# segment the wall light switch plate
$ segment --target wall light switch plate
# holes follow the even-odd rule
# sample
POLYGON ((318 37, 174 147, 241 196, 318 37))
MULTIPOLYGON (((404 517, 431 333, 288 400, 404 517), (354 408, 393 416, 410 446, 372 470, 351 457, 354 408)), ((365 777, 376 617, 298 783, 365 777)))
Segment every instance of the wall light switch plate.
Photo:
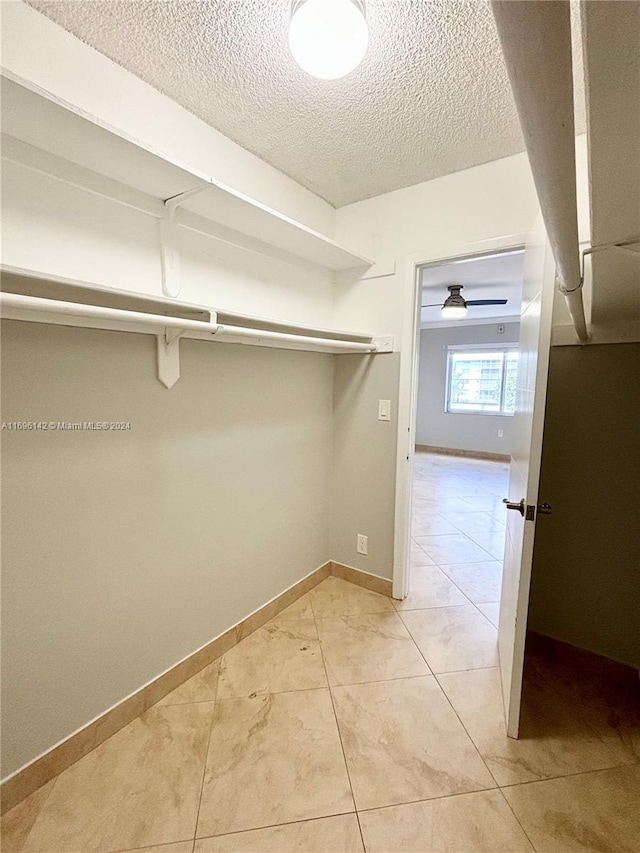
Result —
POLYGON ((503 438, 504 436, 504 430, 500 429, 498 429, 497 434, 499 438, 503 438))
POLYGON ((378 403, 378 421, 390 421, 390 416, 391 400, 384 400, 380 399, 378 403))
POLYGON ((361 534, 357 534, 357 553, 364 555, 368 555, 368 536, 361 534))

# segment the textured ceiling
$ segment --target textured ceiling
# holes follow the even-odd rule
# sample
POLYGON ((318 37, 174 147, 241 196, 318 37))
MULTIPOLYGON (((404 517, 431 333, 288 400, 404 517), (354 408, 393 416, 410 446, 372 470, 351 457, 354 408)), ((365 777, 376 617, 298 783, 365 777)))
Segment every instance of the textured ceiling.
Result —
POLYGON ((342 205, 522 151, 522 140, 490 8, 483 0, 369 0, 367 5, 371 44, 362 65, 348 77, 334 81, 319 81, 307 76, 290 57, 287 40, 290 0, 46 0, 29 0, 31 5, 252 152, 335 205, 342 205))

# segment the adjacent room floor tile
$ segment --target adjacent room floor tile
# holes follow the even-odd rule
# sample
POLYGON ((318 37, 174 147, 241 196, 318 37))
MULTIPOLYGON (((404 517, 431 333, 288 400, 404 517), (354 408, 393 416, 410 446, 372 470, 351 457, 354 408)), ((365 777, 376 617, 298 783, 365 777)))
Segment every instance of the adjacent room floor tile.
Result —
POLYGON ((222 834, 352 811, 354 807, 329 691, 323 689, 264 695, 246 699, 218 700, 216 704, 198 824, 198 837, 222 834))
POLYGON ((440 514, 450 511, 471 511, 470 506, 467 500, 459 497, 448 495, 437 495, 433 486, 429 485, 422 486, 418 483, 414 488, 414 496, 413 498, 414 506, 420 505, 432 513, 440 514))
POLYGON ((423 510, 413 514, 411 528, 411 535, 415 537, 425 535, 456 535, 460 532, 454 525, 437 514, 427 513, 423 510))
POLYGON ((475 512, 471 511, 469 512, 449 512, 443 515, 443 516, 450 524, 456 528, 455 533, 461 533, 475 540, 474 534, 490 534, 497 531, 501 534, 504 530, 504 525, 490 514, 481 511, 475 512))
MULTIPOLYGON (((463 500, 466 505, 466 511, 478 511, 487 512, 492 514, 496 514, 498 518, 503 517, 506 521, 506 508, 502 501, 502 497, 497 495, 485 494, 465 497, 463 500)), ((505 484, 505 495, 508 488, 505 484)))
POLYGON ((435 566, 434 562, 416 542, 412 540, 410 554, 410 561, 411 567, 435 566))
POLYGON ((504 785, 610 767, 616 763, 614 756, 601 740, 578 718, 569 712, 553 689, 528 672, 524 682, 520 738, 516 740, 506 737, 499 669, 476 670, 439 675, 438 680, 498 783, 504 785))
POLYGON ((442 853, 449 850, 453 853, 533 853, 533 849, 502 795, 499 791, 484 791, 361 812, 359 816, 367 853, 389 853, 397 851, 404 853, 442 853))
POLYGON ((59 776, 27 839, 23 853, 88 853, 124 850, 190 839, 194 833, 213 707, 209 702, 196 704, 154 707, 106 741, 59 776))
POLYGON ((316 618, 336 616, 383 612, 394 612, 394 608, 390 598, 352 584, 339 578, 329 577, 309 593, 316 618))
POLYGON ((584 853, 591 850, 600 853, 637 853, 640 839, 640 765, 625 767, 521 785, 504 789, 505 796, 538 851, 545 853, 584 853))
POLYGON ((410 575, 409 594, 404 600, 394 600, 393 603, 397 610, 410 610, 437 607, 464 605, 469 604, 468 600, 456 585, 436 566, 426 566, 424 567, 412 567, 410 575))
POLYGON ((312 820, 204 839, 198 839, 193 853, 364 853, 357 816, 354 813, 312 820))
POLYGON ((498 487, 488 488, 485 484, 472 482, 461 477, 457 482, 453 482, 453 478, 449 477, 448 482, 443 484, 441 488, 442 493, 449 495, 454 495, 464 499, 472 498, 477 496, 484 497, 490 494, 497 496, 499 492, 498 487))
POLYGON ((442 569, 472 602, 477 604, 482 603, 499 601, 501 596, 502 572, 502 563, 497 561, 487 561, 489 562, 468 563, 456 565, 447 565, 442 569))
POLYGON ((1 820, 0 835, 0 850, 4 853, 20 853, 28 835, 50 793, 55 781, 54 779, 40 788, 4 815, 1 820))
POLYGON ((497 631, 473 605, 456 607, 436 608, 425 610, 401 611, 401 617, 433 672, 440 673, 496 666, 498 662, 497 643, 497 631))
POLYGON ((427 536, 414 537, 416 541, 425 552, 440 566, 450 564, 481 562, 491 559, 491 555, 477 544, 462 534, 457 535, 427 536))
POLYGON ((184 704, 207 701, 214 701, 216 697, 220 664, 220 660, 216 660, 170 693, 157 703, 158 706, 184 704))
POLYGON ((499 624, 500 602, 485 602, 476 604, 478 608, 497 629, 499 624))
POLYGON ((504 561, 505 546, 506 528, 503 528, 504 532, 488 534, 476 533, 470 535, 474 543, 483 549, 495 560, 504 561))
POLYGON ((296 619, 291 621, 271 621, 239 643, 222 657, 218 687, 218 698, 223 699, 246 696, 256 693, 269 693, 325 687, 327 683, 314 619, 296 619))
POLYGON ((395 613, 384 613, 318 619, 318 631, 330 684, 338 685, 424 675, 429 675, 430 671, 418 649, 401 620, 395 613))
POLYGON ((495 783, 433 676, 421 677, 332 688, 336 711, 357 808, 366 809, 494 787, 495 783))

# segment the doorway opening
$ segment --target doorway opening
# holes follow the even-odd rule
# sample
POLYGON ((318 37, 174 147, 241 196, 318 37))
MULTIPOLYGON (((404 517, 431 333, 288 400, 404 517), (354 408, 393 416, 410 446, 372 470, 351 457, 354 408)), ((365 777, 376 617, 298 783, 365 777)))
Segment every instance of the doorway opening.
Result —
POLYGON ((437 672, 497 666, 497 634, 505 541, 506 509, 502 501, 508 493, 512 417, 515 403, 524 249, 517 247, 487 254, 468 256, 422 266, 418 268, 419 322, 417 337, 417 381, 415 407, 415 452, 413 457, 408 594, 402 604, 403 610, 429 610, 422 618, 423 647, 430 667, 437 672))

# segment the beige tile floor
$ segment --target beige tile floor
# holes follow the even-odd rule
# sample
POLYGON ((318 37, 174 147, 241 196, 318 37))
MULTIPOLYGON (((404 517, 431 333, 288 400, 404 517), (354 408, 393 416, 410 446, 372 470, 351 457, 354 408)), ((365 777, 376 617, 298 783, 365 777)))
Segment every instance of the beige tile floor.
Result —
POLYGON ((568 853, 572 851, 627 853, 640 849, 640 727, 637 684, 614 685, 558 662, 531 658, 525 680, 521 740, 505 738, 495 654, 499 562, 474 537, 500 537, 506 465, 471 460, 419 455, 416 464, 416 518, 422 521, 416 537, 412 591, 406 602, 397 602, 331 577, 2 818, 3 853, 285 853, 477 853, 568 853))

